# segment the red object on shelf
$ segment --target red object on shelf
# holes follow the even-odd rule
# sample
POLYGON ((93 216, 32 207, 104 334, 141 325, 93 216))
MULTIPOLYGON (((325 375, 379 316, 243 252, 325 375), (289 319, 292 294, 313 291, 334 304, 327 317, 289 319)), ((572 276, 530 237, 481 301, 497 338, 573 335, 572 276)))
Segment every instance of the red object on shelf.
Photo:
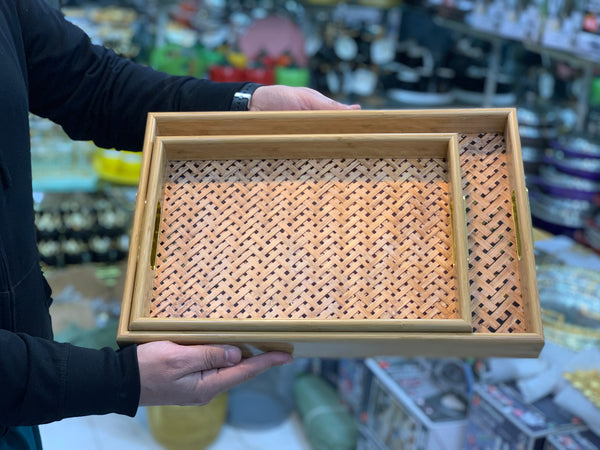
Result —
POLYGON ((261 68, 249 68, 245 70, 246 80, 265 85, 271 85, 275 84, 275 79, 274 70, 271 68, 261 68))
POLYGON ((246 81, 246 74, 244 69, 240 69, 232 66, 211 66, 209 70, 209 76, 211 80, 219 82, 239 82, 246 81))
POLYGON ((211 80, 219 82, 239 82, 250 81, 265 85, 271 85, 275 84, 275 77, 274 70, 270 68, 262 68, 264 67, 242 69, 231 66, 212 66, 209 70, 209 76, 211 80))

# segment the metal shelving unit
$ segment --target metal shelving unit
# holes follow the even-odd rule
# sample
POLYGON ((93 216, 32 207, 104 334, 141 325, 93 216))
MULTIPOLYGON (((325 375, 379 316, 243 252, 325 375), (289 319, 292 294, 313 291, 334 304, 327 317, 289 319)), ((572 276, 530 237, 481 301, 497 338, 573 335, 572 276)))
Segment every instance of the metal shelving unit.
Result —
POLYGON ((484 93, 483 107, 490 107, 496 90, 497 76, 500 70, 502 45, 507 42, 514 42, 522 45, 525 50, 549 57, 554 60, 563 61, 582 70, 582 89, 578 95, 576 112, 577 116, 577 122, 575 126, 575 131, 583 131, 586 122, 589 109, 589 97, 594 74, 594 69, 600 66, 600 58, 594 58, 574 51, 572 52, 548 47, 533 41, 514 39, 496 33, 475 28, 463 22, 438 15, 435 11, 431 11, 434 16, 433 21, 438 25, 456 32, 475 37, 491 44, 491 49, 484 93))

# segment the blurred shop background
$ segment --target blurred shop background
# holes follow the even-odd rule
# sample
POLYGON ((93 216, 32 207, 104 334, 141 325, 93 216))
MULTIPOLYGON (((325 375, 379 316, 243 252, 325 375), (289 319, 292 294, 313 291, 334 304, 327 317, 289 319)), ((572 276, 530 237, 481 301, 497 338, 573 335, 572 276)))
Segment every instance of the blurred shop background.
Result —
MULTIPOLYGON (((205 77, 218 81, 251 81, 312 87, 343 102, 361 104, 364 109, 402 109, 516 106, 533 222, 538 280, 547 344, 538 360, 476 359, 377 358, 364 360, 296 360, 292 365, 274 369, 203 407, 142 408, 134 419, 113 415, 70 419, 40 427, 46 449, 311 449, 600 449, 600 26, 600 3, 593 0, 356 0, 344 2, 325 0, 164 0, 60 0, 63 13, 97 42, 130 59, 173 74, 205 77)), ((54 290, 53 320, 57 339, 91 347, 114 346, 141 158, 140 154, 96 148, 91 142, 71 142, 58 126, 32 115, 31 120, 33 179, 39 247, 47 277, 54 290)))

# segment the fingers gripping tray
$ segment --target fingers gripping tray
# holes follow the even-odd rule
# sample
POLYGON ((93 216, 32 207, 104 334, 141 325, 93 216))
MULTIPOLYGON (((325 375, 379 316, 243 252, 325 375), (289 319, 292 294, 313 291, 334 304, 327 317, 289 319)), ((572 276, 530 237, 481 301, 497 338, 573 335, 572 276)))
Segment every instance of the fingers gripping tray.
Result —
POLYGON ((250 351, 283 350, 299 356, 338 356, 357 357, 379 355, 536 356, 543 345, 534 272, 528 208, 514 110, 449 110, 441 111, 384 111, 150 114, 118 338, 120 344, 166 339, 182 343, 231 343, 250 351))

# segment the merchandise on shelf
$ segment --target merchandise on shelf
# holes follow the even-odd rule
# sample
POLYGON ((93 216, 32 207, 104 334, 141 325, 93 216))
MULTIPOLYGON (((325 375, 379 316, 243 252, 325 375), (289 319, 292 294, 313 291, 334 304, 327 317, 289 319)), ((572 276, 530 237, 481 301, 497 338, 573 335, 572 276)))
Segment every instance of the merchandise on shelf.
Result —
POLYGON ((563 381, 561 388, 553 398, 555 404, 568 411, 572 414, 577 414, 594 433, 600 434, 600 351, 593 347, 589 347, 576 354, 570 361, 562 375, 563 381))
POLYGON ((303 374, 296 379, 293 389, 296 406, 312 448, 316 450, 325 450, 329 449, 350 450, 356 448, 357 430, 357 425, 348 411, 342 404, 334 388, 323 379, 313 374, 303 374))
POLYGON ((392 448, 417 449, 462 448, 468 410, 468 397, 471 386, 470 368, 461 360, 451 359, 430 360, 419 358, 415 359, 397 358, 380 358, 366 360, 367 366, 373 375, 365 422, 361 429, 361 442, 358 448, 392 448))
POLYGON ((582 20, 579 24, 575 41, 575 48, 581 52, 596 58, 600 57, 600 52, 598 48, 600 43, 600 4, 594 0, 585 0, 580 3, 578 3, 582 9, 580 12, 582 20))
POLYGON ((570 348, 578 350, 591 345, 598 345, 600 341, 600 322, 596 318, 600 312, 600 303, 597 296, 600 291, 600 277, 597 271, 588 269, 559 266, 547 266, 538 266, 538 283, 542 308, 542 315, 547 337, 570 348))
MULTIPOLYGON (((579 236, 579 240, 589 246, 597 252, 600 253, 600 212, 595 214, 595 216, 587 220, 583 233, 579 236)), ((600 203, 597 203, 599 207, 600 203)))
POLYGON ((447 105, 453 103, 455 96, 453 90, 456 83, 456 72, 453 68, 436 66, 432 50, 419 44, 413 40, 409 40, 398 43, 394 62, 386 65, 386 88, 389 97, 397 102, 424 106, 431 105, 447 105), (395 68, 395 79, 389 75, 393 72, 395 68))
POLYGON ((167 449, 186 450, 193 450, 205 448, 216 440, 224 424, 228 409, 228 392, 223 392, 218 395, 206 405, 179 406, 175 405, 168 405, 150 406, 146 408, 149 428, 155 440, 167 449))
POLYGON ((465 449, 497 448, 534 450, 543 446, 545 440, 550 434, 577 431, 585 429, 580 419, 561 409, 548 396, 531 404, 524 401, 516 388, 510 385, 502 384, 484 384, 476 386, 470 407, 469 419, 466 431, 465 449))
POLYGON ((297 2, 288 2, 284 5, 276 3, 239 2, 234 5, 222 4, 205 5, 194 2, 182 2, 169 8, 170 19, 159 33, 158 44, 151 52, 150 63, 154 68, 178 75, 205 76, 215 81, 228 82, 251 81, 267 85, 276 83, 294 86, 306 86, 310 84, 304 32, 301 27, 303 10, 297 2))
POLYGON ((121 260, 127 255, 129 244, 129 230, 132 214, 129 208, 118 199, 109 197, 105 192, 94 193, 42 194, 42 200, 35 203, 36 223, 38 234, 38 246, 42 262, 50 266, 60 266, 93 262, 113 262, 121 260))
MULTIPOLYGON (((496 74, 491 102, 489 89, 482 86, 489 81, 489 48, 484 49, 481 60, 467 66, 456 67, 448 63, 461 58, 456 48, 448 53, 448 48, 457 37, 449 23, 436 24, 436 16, 463 24, 461 34, 477 36, 477 30, 463 23, 465 12, 475 14, 478 9, 499 6, 506 10, 506 17, 520 17, 520 13, 541 7, 531 2, 415 1, 401 7, 398 1, 361 2, 292 2, 242 1, 233 3, 184 1, 153 4, 136 12, 129 8, 68 8, 64 11, 99 42, 117 49, 128 45, 137 47, 143 61, 160 70, 179 75, 205 76, 218 81, 253 81, 264 84, 283 84, 312 87, 344 101, 359 102, 368 107, 405 106, 481 105, 512 106, 516 98, 515 84, 522 71, 500 69, 496 74), (119 31, 128 26, 131 33, 118 39, 103 39, 97 30, 101 25, 113 30, 103 34, 119 36, 119 31), (405 40, 416 41, 406 56, 405 40), (428 12, 414 15, 415 10, 428 12)), ((534 29, 520 23, 514 32, 505 33, 508 40, 520 40, 518 31, 534 29)), ((564 18, 562 0, 557 0, 547 8, 564 18)), ((490 22, 487 18, 484 24, 488 32, 490 22)), ((511 20, 499 20, 506 25, 511 20)))
POLYGON ((555 109, 547 106, 537 105, 533 106, 526 105, 518 107, 517 111, 524 167, 526 175, 534 175, 538 173, 540 164, 548 144, 548 139, 556 137, 560 124, 558 115, 555 109))
POLYGON ((593 230, 594 223, 590 223, 598 209, 596 202, 600 195, 600 146, 596 143, 596 139, 588 135, 572 134, 552 139, 538 167, 538 176, 530 178, 531 194, 531 211, 535 224, 549 231, 573 236, 580 235, 582 230, 589 226, 593 230))
POLYGON ((338 363, 337 389, 342 401, 349 409, 357 421, 364 422, 366 419, 368 392, 372 377, 372 373, 366 366, 364 360, 352 359, 340 359, 338 363))
POLYGON ((103 45, 128 58, 135 58, 141 50, 134 37, 137 28, 136 23, 139 19, 139 15, 136 10, 130 7, 118 6, 109 6, 99 7, 93 4, 89 4, 84 7, 63 7, 62 11, 67 19, 84 30, 90 37, 93 43, 103 45))
POLYGON ((565 0, 551 0, 547 2, 540 0, 477 0, 465 18, 465 22, 476 29, 508 39, 539 43, 548 48, 563 50, 584 55, 595 52, 594 58, 598 56, 597 50, 593 48, 598 39, 598 22, 597 17, 599 10, 592 0, 585 2, 572 2, 565 0))
MULTIPOLYGON (((597 315, 598 299, 588 293, 598 291, 598 285, 592 284, 583 289, 579 304, 572 298, 562 304, 560 298, 565 295, 564 288, 556 279, 549 280, 541 276, 540 281, 540 294, 550 303, 544 304, 544 328, 547 342, 538 359, 500 358, 490 358, 481 360, 475 365, 477 378, 483 387, 493 393, 491 401, 502 414, 502 419, 495 422, 499 424, 508 421, 524 432, 513 440, 511 431, 501 431, 497 441, 529 442, 526 436, 542 438, 542 433, 560 431, 556 417, 544 411, 556 409, 574 417, 571 423, 583 425, 596 433, 600 433, 600 353, 597 349, 599 338, 597 315), (522 423, 511 415, 536 418, 522 423), (550 298, 543 292, 551 289, 556 286, 556 295, 550 298), (504 390, 511 393, 512 398, 503 402, 497 401, 508 397, 504 390), (542 430, 537 426, 541 423, 548 426, 542 430)), ((573 284, 586 285, 589 281, 584 275, 593 271, 577 268, 578 273, 565 266, 561 268, 556 266, 551 269, 556 274, 563 272, 565 278, 573 277, 573 284)), ((485 430, 488 419, 479 412, 473 419, 476 426, 485 430)), ((493 436, 495 431, 489 427, 486 434, 493 436)), ((540 272, 547 272, 547 268, 540 267, 540 272)), ((500 430, 505 430, 507 426, 499 426, 500 430)), ((491 411, 492 416, 499 415, 491 411)))
POLYGON ((97 177, 91 164, 93 152, 97 149, 93 143, 71 140, 59 126, 45 119, 30 114, 31 150, 33 191, 48 192, 92 191, 96 189, 97 177))
POLYGON ((600 437, 592 432, 590 431, 573 431, 575 432, 559 433, 553 434, 546 439, 543 450, 595 450, 600 448, 600 437))
POLYGON ((541 43, 545 46, 569 51, 576 48, 578 34, 584 25, 584 14, 582 9, 575 7, 581 2, 572 2, 565 0, 552 0, 547 3, 547 15, 541 39, 541 43))
POLYGON ((188 47, 172 43, 168 43, 155 48, 151 51, 149 62, 152 67, 156 69, 173 75, 202 77, 206 75, 208 57, 203 47, 196 45, 188 47))
POLYGON ((118 151, 109 149, 96 149, 93 155, 93 167, 98 177, 103 180, 117 184, 126 185, 137 186, 141 169, 142 157, 141 152, 118 151))
POLYGON ((235 387, 229 391, 229 407, 226 422, 232 426, 238 428, 252 430, 268 429, 279 425, 288 419, 294 409, 293 385, 296 377, 302 370, 303 362, 300 358, 285 366, 274 367, 267 371, 240 385, 235 387))

